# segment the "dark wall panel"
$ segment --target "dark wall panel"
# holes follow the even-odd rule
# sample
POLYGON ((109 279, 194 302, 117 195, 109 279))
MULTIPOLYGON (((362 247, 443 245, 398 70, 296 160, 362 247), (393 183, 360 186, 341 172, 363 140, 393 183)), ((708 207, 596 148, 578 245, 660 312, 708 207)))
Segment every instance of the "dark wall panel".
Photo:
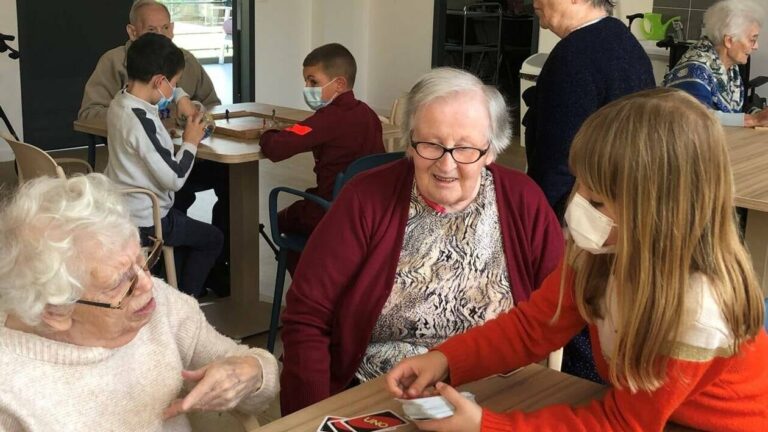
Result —
POLYGON ((82 98, 83 89, 100 56, 108 50, 126 42, 127 36, 125 29, 132 0, 71 0, 67 1, 49 0, 17 0, 20 60, 24 133, 25 141, 47 150, 83 146, 87 145, 87 137, 72 130, 72 122, 76 119, 82 98))

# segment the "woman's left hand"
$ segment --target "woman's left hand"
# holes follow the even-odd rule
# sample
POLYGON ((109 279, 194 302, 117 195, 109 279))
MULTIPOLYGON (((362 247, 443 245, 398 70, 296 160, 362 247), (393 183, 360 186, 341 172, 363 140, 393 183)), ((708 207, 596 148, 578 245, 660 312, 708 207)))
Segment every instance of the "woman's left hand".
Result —
POLYGON ((455 407, 453 416, 438 420, 415 421, 416 424, 419 429, 429 431, 452 432, 480 432, 482 415, 482 408, 474 402, 464 397, 450 385, 440 382, 435 385, 438 393, 444 397, 449 403, 455 407))
POLYGON ((261 365, 257 358, 248 356, 228 357, 211 363, 199 369, 192 371, 182 370, 182 377, 186 380, 197 382, 192 390, 185 397, 174 400, 164 411, 164 419, 174 417, 182 413, 193 411, 224 411, 232 409, 246 396, 262 386, 262 370, 261 365))

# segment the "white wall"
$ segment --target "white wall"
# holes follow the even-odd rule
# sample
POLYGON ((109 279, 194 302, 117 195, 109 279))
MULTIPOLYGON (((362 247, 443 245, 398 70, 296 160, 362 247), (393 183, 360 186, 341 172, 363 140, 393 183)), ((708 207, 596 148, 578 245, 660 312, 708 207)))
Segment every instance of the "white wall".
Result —
MULTIPOLYGON (((0 54, 0 104, 8 117, 17 134, 22 137, 22 120, 20 76, 19 61, 8 58, 7 52, 0 54)), ((0 0, 0 33, 18 36, 16 0, 0 0)), ((8 161, 13 160, 13 154, 5 141, 0 138, 0 161, 8 161)), ((18 39, 8 43, 11 47, 18 48, 18 39)), ((6 132, 5 126, 0 120, 0 131, 6 132)))
POLYGON ((356 96, 378 111, 387 112, 395 98, 412 86, 418 78, 431 68, 433 0, 255 0, 255 47, 256 67, 255 88, 257 101, 301 108, 305 108, 301 92, 302 87, 301 66, 303 59, 312 48, 330 42, 337 42, 346 46, 355 56, 358 67, 355 88, 356 96))
MULTIPOLYGON (((752 63, 751 64, 750 76, 754 78, 758 76, 768 76, 768 40, 762 41, 758 51, 753 53, 751 59, 752 63)), ((764 95, 768 94, 768 86, 765 86, 758 89, 758 94, 764 95)), ((761 39, 768 39, 764 34, 761 39)))
POLYGON ((303 83, 301 64, 303 59, 310 50, 311 44, 313 4, 316 0, 256 0, 254 11, 255 35, 255 87, 256 101, 278 105, 299 108, 304 106, 302 93, 303 83))
POLYGON ((376 109, 388 110, 395 98, 410 90, 419 77, 431 69, 433 22, 434 5, 432 0, 372 0, 371 7, 370 35, 368 49, 370 53, 369 66, 369 85, 367 91, 367 102, 376 109))

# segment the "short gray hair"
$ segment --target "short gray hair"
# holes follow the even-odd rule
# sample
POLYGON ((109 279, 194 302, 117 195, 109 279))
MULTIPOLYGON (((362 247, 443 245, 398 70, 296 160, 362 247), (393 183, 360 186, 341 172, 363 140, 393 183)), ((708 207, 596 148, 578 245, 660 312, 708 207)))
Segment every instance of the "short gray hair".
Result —
POLYGON ((484 85, 480 79, 468 72, 458 69, 446 67, 442 67, 434 69, 422 76, 409 92, 406 98, 401 140, 404 147, 408 148, 411 134, 414 128, 414 121, 416 113, 424 106, 440 98, 444 98, 462 92, 472 92, 479 91, 485 96, 489 117, 490 129, 487 133, 492 155, 496 157, 509 146, 511 135, 511 121, 505 100, 499 91, 495 87, 484 85))
POLYGON ((716 46, 721 46, 724 42, 724 38, 728 35, 741 38, 745 37, 748 26, 752 24, 762 27, 763 17, 765 10, 762 6, 752 0, 721 0, 713 5, 705 11, 703 19, 704 26, 703 31, 704 35, 716 46))
POLYGON ((0 214, 0 313, 12 313, 30 325, 37 325, 46 305, 67 305, 78 299, 89 282, 91 266, 87 260, 117 253, 132 241, 138 241, 138 229, 132 224, 122 196, 111 181, 100 173, 66 179, 43 177, 26 182, 5 202, 0 214))
POLYGON ((171 15, 166 5, 155 0, 135 0, 130 10, 129 15, 129 23, 135 26, 138 21, 138 14, 140 9, 146 6, 154 5, 161 6, 165 11, 168 15, 170 21, 171 15))

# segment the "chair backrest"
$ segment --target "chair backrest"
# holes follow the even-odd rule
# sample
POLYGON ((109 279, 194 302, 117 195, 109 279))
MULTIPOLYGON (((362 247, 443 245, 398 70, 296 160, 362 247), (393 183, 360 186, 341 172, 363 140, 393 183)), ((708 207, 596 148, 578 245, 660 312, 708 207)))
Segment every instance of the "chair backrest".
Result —
POLYGON ((364 156, 354 161, 342 172, 337 175, 333 191, 333 199, 335 199, 346 182, 360 172, 394 161, 403 158, 406 152, 399 152, 381 153, 364 156))
POLYGON ((32 145, 18 141, 9 135, 3 134, 2 138, 7 141, 15 155, 18 171, 19 184, 28 179, 45 176, 65 178, 64 171, 51 156, 41 149, 32 145))
POLYGON ((390 113, 389 122, 394 125, 401 125, 403 122, 403 118, 405 111, 405 105, 406 95, 403 95, 394 100, 390 113))

